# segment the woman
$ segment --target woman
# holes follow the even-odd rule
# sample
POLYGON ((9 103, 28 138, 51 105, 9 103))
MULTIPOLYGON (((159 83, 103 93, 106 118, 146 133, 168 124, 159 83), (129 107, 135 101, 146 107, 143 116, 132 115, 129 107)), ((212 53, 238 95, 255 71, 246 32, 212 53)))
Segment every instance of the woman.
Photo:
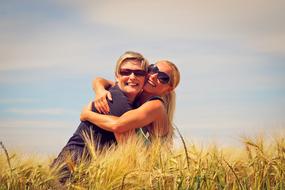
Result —
MULTIPOLYGON (((105 130, 117 133, 123 133, 136 128, 143 128, 145 125, 150 136, 150 140, 158 138, 162 139, 172 144, 173 133, 174 131, 172 125, 173 116, 175 105, 175 89, 179 83, 180 79, 180 74, 176 66, 168 60, 163 60, 149 66, 147 80, 143 88, 143 92, 139 95, 138 102, 141 106, 125 113, 119 117, 95 113, 90 110, 89 106, 84 108, 79 118, 84 121, 86 120, 96 125, 105 130)), ((101 92, 103 86, 108 86, 105 84, 108 84, 106 80, 102 82, 101 78, 101 85, 99 88, 101 92)), ((103 110, 104 106, 100 108, 103 110)), ((96 92, 98 92, 97 88, 96 92)))

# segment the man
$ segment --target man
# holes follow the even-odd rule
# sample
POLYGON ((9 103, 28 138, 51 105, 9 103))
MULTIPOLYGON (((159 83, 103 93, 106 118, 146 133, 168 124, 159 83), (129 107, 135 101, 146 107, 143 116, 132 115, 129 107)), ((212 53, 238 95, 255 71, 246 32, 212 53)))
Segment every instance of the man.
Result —
MULTIPOLYGON (((119 116, 128 111, 132 109, 132 104, 136 97, 141 91, 144 84, 147 70, 148 62, 141 54, 134 52, 126 52, 118 59, 115 72, 116 81, 116 85, 109 90, 112 95, 112 101, 108 101, 109 106, 111 115, 119 116)), ((117 142, 116 138, 119 138, 120 134, 116 134, 116 137, 114 133, 106 131, 87 121, 82 121, 76 131, 70 139, 57 157, 52 164, 52 167, 58 165, 65 163, 67 158, 75 164, 81 160, 84 154, 87 158, 89 155, 89 151, 85 140, 84 133, 90 135, 91 140, 95 142, 96 149, 101 150, 105 147, 117 142)), ((61 172, 65 172, 67 174, 60 180, 63 184, 70 175, 70 171, 66 165, 62 168, 61 172)), ((94 106, 92 106, 92 111, 97 112, 94 106)))

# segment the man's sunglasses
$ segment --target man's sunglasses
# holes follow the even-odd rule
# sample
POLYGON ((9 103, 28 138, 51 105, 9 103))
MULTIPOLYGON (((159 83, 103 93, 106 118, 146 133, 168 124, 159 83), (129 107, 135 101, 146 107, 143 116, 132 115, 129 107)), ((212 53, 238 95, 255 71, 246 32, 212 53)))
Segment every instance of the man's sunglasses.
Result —
POLYGON ((125 76, 130 76, 132 73, 136 76, 146 76, 146 71, 142 70, 138 70, 126 69, 121 69, 119 72, 120 75, 125 76))
POLYGON ((163 84, 165 84, 169 83, 170 79, 169 75, 164 72, 159 71, 158 67, 153 64, 149 65, 148 69, 148 73, 158 73, 157 77, 159 81, 163 84))

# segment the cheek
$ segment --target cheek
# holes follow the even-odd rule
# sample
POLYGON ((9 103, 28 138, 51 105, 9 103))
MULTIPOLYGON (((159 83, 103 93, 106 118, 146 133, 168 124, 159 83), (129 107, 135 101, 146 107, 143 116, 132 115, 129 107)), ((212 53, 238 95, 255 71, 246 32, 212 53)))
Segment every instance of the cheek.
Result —
POLYGON ((119 76, 119 81, 127 81, 128 80, 128 76, 121 76, 120 78, 119 76))
POLYGON ((162 89, 161 91, 164 92, 168 92, 170 87, 167 85, 165 85, 162 89))
POLYGON ((144 85, 146 78, 143 77, 139 79, 140 84, 143 85, 144 85))
POLYGON ((166 87, 166 86, 162 84, 158 81, 157 88, 159 91, 165 91, 166 87))

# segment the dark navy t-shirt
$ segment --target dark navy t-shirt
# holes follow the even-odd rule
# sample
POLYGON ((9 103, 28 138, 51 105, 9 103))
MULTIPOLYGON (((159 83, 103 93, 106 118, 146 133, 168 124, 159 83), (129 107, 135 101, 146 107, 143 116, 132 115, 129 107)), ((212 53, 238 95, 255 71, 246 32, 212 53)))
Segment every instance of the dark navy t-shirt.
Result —
MULTIPOLYGON (((61 151, 58 156, 50 166, 53 167, 59 164, 65 163, 66 156, 70 155, 73 162, 75 163, 81 160, 83 155, 86 155, 88 159, 90 155, 85 143, 82 133, 85 132, 87 133, 89 138, 91 137, 95 141, 96 149, 101 151, 104 147, 109 146, 114 143, 117 143, 115 138, 114 133, 104 130, 93 124, 87 121, 81 122, 73 135, 65 146, 61 151)), ((110 109, 110 114, 116 116, 120 116, 124 113, 132 109, 132 105, 128 102, 128 98, 125 95, 119 88, 118 86, 113 86, 115 87, 111 87, 109 91, 111 92, 113 101, 108 101, 110 109)), ((65 165, 59 170, 64 173, 60 180, 63 184, 71 173, 67 165, 65 165)), ((97 111, 93 105, 92 111, 97 112, 97 111)))
MULTIPOLYGON (((83 131, 87 132, 87 134, 93 133, 92 134, 93 138, 96 142, 97 148, 100 149, 104 147, 104 146, 108 146, 112 144, 112 143, 116 143, 116 140, 113 132, 110 132, 103 129, 87 121, 82 121, 76 131, 73 135, 69 140, 66 146, 78 146, 83 148, 85 145, 84 140, 82 135, 83 131)), ((117 85, 115 86, 110 88, 109 90, 111 93, 112 97, 112 101, 108 100, 108 104, 110 108, 110 115, 119 116, 132 109, 132 104, 129 103, 128 100, 127 96, 121 91, 117 85)), ((92 106, 92 111, 98 113, 98 112, 94 106, 92 106)))

